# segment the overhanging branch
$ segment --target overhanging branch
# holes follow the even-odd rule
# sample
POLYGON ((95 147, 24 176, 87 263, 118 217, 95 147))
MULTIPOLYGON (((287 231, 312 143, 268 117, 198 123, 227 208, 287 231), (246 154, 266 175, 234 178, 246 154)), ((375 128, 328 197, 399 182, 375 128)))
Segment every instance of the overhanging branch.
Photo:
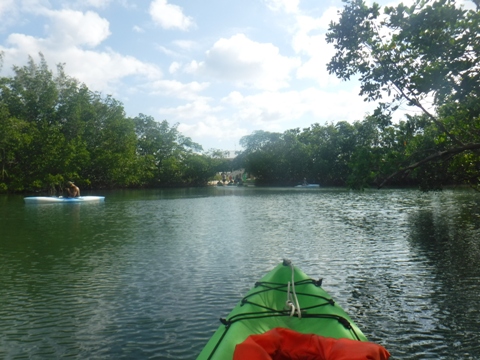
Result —
POLYGON ((466 151, 480 150, 480 143, 473 143, 471 144, 467 144, 463 146, 450 149, 438 152, 427 157, 417 162, 399 170, 387 177, 377 188, 382 188, 385 184, 393 178, 399 175, 403 174, 420 166, 429 162, 437 160, 443 158, 450 157, 466 151))

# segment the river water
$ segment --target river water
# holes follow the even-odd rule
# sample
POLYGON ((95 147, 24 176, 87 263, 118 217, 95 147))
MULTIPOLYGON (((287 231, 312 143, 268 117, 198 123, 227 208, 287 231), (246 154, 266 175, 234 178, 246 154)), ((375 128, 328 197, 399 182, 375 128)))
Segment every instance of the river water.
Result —
POLYGON ((0 196, 0 359, 50 359, 61 358, 84 359, 194 359, 219 325, 218 318, 226 315, 255 282, 284 258, 289 259, 311 277, 324 279, 323 286, 349 314, 369 339, 385 346, 396 359, 480 359, 480 194, 464 190, 453 190, 426 194, 413 190, 388 190, 357 192, 335 189, 208 188, 197 189, 106 192, 105 204, 79 204, 24 205, 22 196, 0 196))

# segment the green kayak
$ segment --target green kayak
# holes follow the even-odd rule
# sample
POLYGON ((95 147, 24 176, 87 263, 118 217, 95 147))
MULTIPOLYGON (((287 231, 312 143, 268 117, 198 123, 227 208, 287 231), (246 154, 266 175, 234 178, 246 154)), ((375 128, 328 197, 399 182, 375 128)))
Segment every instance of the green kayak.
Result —
POLYGON ((345 338, 362 342, 367 341, 366 337, 340 306, 338 306, 328 293, 321 288, 321 280, 314 280, 310 278, 303 272, 291 264, 289 260, 285 260, 262 278, 233 309, 226 319, 221 319, 222 324, 213 335, 199 355, 197 359, 232 359, 237 345, 243 342, 251 335, 264 334, 273 329, 286 329, 303 334, 313 334, 336 339, 345 338))

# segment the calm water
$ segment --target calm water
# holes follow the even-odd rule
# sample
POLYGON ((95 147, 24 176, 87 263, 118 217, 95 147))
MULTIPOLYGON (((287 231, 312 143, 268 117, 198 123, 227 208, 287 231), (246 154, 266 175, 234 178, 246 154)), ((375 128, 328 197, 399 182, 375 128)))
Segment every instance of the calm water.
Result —
POLYGON ((368 191, 363 193, 336 190, 210 188, 185 190, 108 192, 105 204, 71 204, 25 205, 21 196, 0 196, 0 359, 51 359, 55 358, 92 359, 194 359, 219 324, 217 319, 226 315, 240 298, 256 281, 284 258, 289 258, 311 277, 324 277, 324 287, 354 319, 369 339, 385 346, 396 359, 480 359, 480 194, 459 190, 425 194, 409 190, 368 191))

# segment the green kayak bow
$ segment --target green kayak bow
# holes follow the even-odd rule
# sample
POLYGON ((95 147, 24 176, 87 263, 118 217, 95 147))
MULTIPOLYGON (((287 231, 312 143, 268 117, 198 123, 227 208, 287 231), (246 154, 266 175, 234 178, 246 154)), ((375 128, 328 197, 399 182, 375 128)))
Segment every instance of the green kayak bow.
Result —
POLYGON ((233 309, 226 319, 221 319, 222 324, 216 331, 197 358, 201 360, 212 359, 232 359, 236 345, 245 341, 250 335, 263 334, 270 330, 277 328, 285 328, 304 334, 314 334, 336 339, 344 338, 361 341, 367 341, 366 337, 345 312, 321 286, 322 280, 313 280, 287 260, 285 260, 262 278, 233 309))

